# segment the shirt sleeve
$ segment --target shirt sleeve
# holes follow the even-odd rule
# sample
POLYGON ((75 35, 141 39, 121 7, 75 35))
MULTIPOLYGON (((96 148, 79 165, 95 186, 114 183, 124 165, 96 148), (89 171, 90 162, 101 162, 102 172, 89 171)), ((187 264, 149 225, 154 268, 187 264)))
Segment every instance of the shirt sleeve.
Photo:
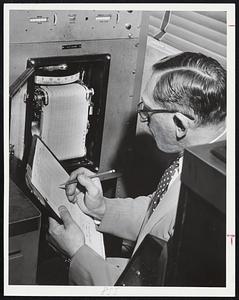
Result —
POLYGON ((113 286, 122 272, 128 260, 125 260, 125 262, 120 264, 113 264, 104 259, 88 246, 84 245, 79 249, 73 257, 70 264, 69 273, 69 285, 86 285, 90 286, 94 285, 99 286, 113 286))

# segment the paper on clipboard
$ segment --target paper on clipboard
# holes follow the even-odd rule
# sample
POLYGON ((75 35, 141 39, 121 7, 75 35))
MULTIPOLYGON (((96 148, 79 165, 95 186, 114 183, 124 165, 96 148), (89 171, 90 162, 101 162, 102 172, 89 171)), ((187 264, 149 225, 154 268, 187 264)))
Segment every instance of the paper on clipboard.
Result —
MULTIPOLYGON (((58 161, 41 140, 40 138, 37 138, 35 146, 35 150, 33 159, 32 164, 31 179, 31 183, 48 203, 59 217, 58 206, 64 205, 69 211, 72 217, 82 230, 84 232, 86 244, 94 250, 100 255, 105 258, 105 253, 102 233, 98 232, 95 227, 94 221, 88 216, 84 214, 76 204, 73 204, 68 201, 64 190, 60 189, 59 185, 68 180, 69 176, 68 174, 58 161)), ((84 197, 83 193, 78 195, 78 197, 84 197)))

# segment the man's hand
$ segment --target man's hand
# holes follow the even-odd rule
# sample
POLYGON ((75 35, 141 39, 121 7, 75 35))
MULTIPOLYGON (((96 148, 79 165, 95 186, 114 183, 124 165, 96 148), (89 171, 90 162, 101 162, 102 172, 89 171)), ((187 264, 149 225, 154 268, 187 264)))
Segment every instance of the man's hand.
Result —
POLYGON ((51 236, 53 240, 53 244, 63 252, 69 256, 70 258, 74 256, 78 249, 85 244, 85 238, 83 233, 79 226, 75 223, 66 207, 60 205, 59 209, 58 209, 63 222, 63 225, 61 225, 56 221, 52 218, 49 218, 49 233, 51 236))
POLYGON ((66 194, 69 201, 74 203, 76 202, 84 213, 89 215, 99 220, 101 220, 104 214, 105 210, 105 202, 102 190, 102 187, 99 178, 89 178, 89 176, 96 174, 85 168, 79 168, 71 173, 69 180, 77 179, 81 185, 85 187, 86 191, 85 195, 83 200, 82 200, 76 196, 81 192, 77 189, 76 184, 71 184, 66 187, 66 194))

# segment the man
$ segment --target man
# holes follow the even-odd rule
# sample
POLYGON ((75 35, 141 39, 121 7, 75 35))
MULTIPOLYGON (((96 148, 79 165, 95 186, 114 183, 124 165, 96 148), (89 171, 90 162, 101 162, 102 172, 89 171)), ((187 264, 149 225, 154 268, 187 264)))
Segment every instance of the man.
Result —
MULTIPOLYGON (((129 198, 123 199, 108 199, 103 196, 100 182, 98 178, 90 179, 92 172, 82 167, 71 174, 70 179, 77 178, 80 184, 86 188, 84 200, 78 203, 82 211, 100 222, 98 226, 99 231, 109 233, 136 242, 135 251, 148 233, 167 241, 173 234, 180 187, 180 174, 182 166, 182 156, 184 148, 189 146, 213 142, 223 137, 225 133, 226 101, 226 77, 225 70, 213 59, 197 53, 182 53, 175 56, 165 58, 153 66, 153 73, 142 95, 138 110, 141 120, 147 123, 159 149, 168 153, 178 153, 178 158, 165 172, 156 190, 152 195, 138 197, 134 199, 129 198)), ((69 274, 71 284, 88 285, 114 285, 127 263, 126 259, 105 260, 84 244, 84 234, 72 219, 66 208, 60 206, 59 211, 65 225, 60 225, 51 218, 49 231, 55 241, 63 251, 67 253, 71 259, 69 274)), ((68 200, 75 203, 78 191, 75 184, 69 186, 66 191, 68 200)))

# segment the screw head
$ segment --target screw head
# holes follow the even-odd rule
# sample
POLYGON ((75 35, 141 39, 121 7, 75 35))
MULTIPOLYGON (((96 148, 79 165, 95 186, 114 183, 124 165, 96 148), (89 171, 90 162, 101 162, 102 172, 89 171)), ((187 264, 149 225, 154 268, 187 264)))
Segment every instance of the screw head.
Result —
POLYGON ((140 276, 141 274, 139 270, 137 270, 136 273, 137 276, 140 276))
POLYGON ((126 23, 125 26, 126 29, 129 30, 131 29, 132 25, 128 23, 126 23))

